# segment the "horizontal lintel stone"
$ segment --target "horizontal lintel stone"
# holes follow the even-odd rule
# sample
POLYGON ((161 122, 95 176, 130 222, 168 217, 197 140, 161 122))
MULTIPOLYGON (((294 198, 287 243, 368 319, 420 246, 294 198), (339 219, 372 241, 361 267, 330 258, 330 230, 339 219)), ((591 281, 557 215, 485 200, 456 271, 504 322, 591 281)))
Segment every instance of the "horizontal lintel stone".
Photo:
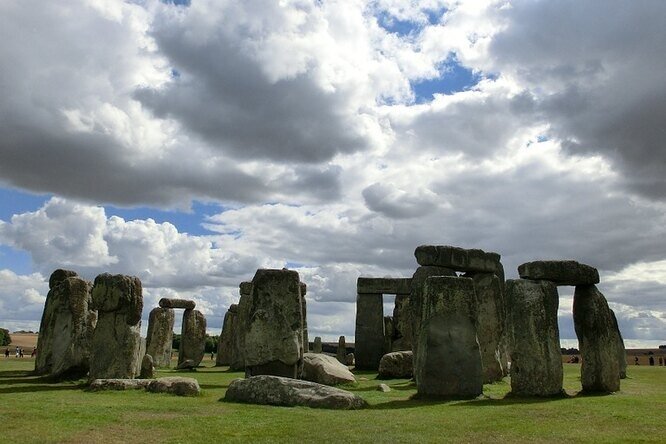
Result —
POLYGON ((415 249, 415 256, 418 264, 422 266, 437 266, 449 268, 456 271, 467 272, 494 272, 499 268, 500 255, 493 252, 488 252, 478 249, 464 249, 459 247, 447 246, 421 245, 415 249))
POLYGON ((579 285, 589 285, 596 284, 600 282, 598 271, 596 268, 578 262, 573 260, 546 260, 544 261, 535 261, 522 264, 518 268, 519 275, 522 279, 539 280, 547 280, 561 286, 566 285, 574 286, 579 285))
POLYGON ((381 278, 359 277, 357 281, 357 293, 362 294, 410 294, 412 278, 381 278))
POLYGON ((180 308, 190 310, 195 309, 196 305, 195 301, 191 300, 180 299, 166 298, 162 298, 159 302, 159 306, 163 308, 175 308, 173 309, 180 308))

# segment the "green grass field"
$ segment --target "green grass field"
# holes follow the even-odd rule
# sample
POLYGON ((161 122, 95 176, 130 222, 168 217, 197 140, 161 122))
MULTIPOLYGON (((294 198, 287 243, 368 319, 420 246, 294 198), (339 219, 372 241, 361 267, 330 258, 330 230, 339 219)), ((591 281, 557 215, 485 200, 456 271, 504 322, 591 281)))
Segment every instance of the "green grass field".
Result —
POLYGON ((365 372, 357 374, 361 381, 350 389, 370 402, 369 409, 358 411, 340 411, 233 404, 219 401, 231 381, 242 375, 211 366, 192 372, 160 371, 157 376, 177 375, 196 377, 204 393, 198 398, 186 398, 140 391, 122 392, 85 392, 83 381, 52 384, 28 375, 34 364, 33 359, 1 358, 0 362, 0 442, 16 443, 27 442, 43 443, 50 442, 81 443, 99 442, 164 443, 247 441, 272 442, 509 442, 539 442, 566 441, 589 442, 663 441, 666 431, 666 367, 629 367, 629 379, 623 380, 621 393, 605 396, 575 396, 580 388, 578 365, 565 364, 565 389, 571 397, 562 399, 530 400, 503 398, 509 390, 509 381, 484 386, 484 398, 470 401, 435 402, 410 399, 416 388, 407 380, 378 381, 375 374, 365 372), (377 392, 375 386, 384 381, 393 389, 388 393, 377 392))

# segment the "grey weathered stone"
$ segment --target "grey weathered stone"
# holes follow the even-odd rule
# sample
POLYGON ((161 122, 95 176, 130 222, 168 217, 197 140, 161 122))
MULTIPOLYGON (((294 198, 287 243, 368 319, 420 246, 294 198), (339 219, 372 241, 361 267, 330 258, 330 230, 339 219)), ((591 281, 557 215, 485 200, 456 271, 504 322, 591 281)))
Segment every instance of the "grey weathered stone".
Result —
POLYGON ((198 396, 201 392, 199 384, 196 379, 184 377, 165 377, 152 380, 146 387, 147 392, 160 393, 167 393, 179 396, 198 396))
POLYGON ((190 360, 194 361, 194 367, 198 366, 201 362, 203 358, 205 349, 206 329, 206 320, 203 314, 197 310, 185 310, 183 314, 183 318, 178 360, 179 366, 186 360, 190 360))
POLYGON ((252 298, 251 294, 244 293, 243 290, 251 290, 251 284, 241 283, 240 288, 241 289, 237 316, 235 324, 236 326, 232 341, 232 358, 229 366, 230 370, 237 371, 245 369, 245 338, 249 325, 249 318, 252 298))
POLYGON ((354 376, 345 365, 342 364, 334 357, 319 353, 306 353, 304 356, 304 361, 302 379, 326 385, 335 385, 348 383, 352 383, 356 381, 354 376))
POLYGON ((146 345, 146 353, 152 356, 155 367, 168 368, 171 364, 171 359, 173 339, 173 332, 175 317, 173 309, 169 308, 156 307, 150 312, 147 332, 146 345))
POLYGON ((158 303, 160 307, 165 308, 179 309, 192 310, 196 307, 196 302, 192 300, 181 299, 173 298, 162 298, 158 303))
POLYGON ((417 391, 420 396, 456 398, 473 398, 479 396, 483 389, 483 373, 475 323, 476 315, 476 299, 473 279, 433 276, 426 280, 423 296, 422 318, 416 346, 418 350, 414 367, 417 385, 417 391))
POLYGON ((141 281, 137 278, 123 275, 111 275, 106 273, 96 276, 92 290, 92 299, 91 308, 98 310, 98 320, 94 331, 92 340, 89 379, 97 379, 120 378, 133 378, 138 374, 142 356, 142 343, 140 335, 141 317, 143 302, 141 281))
POLYGON ((302 343, 303 353, 307 353, 309 350, 309 338, 308 334, 307 313, 307 305, 305 296, 307 292, 307 285, 301 281, 300 285, 301 297, 301 309, 303 321, 303 336, 302 343))
POLYGON ((411 278, 383 278, 359 277, 357 280, 357 293, 368 294, 409 294, 411 290, 411 278))
POLYGON ((581 368, 581 380, 583 391, 588 392, 617 392, 620 388, 620 367, 618 357, 618 344, 620 340, 616 326, 616 322, 604 296, 595 285, 580 285, 575 288, 573 304, 573 314, 575 330, 577 334, 582 361, 581 368))
POLYGON ((390 351, 397 351, 412 350, 412 323, 411 312, 409 304, 409 294, 396 294, 393 315, 393 335, 391 349, 390 351))
POLYGON ((88 387, 88 390, 93 391, 117 391, 130 390, 145 389, 150 384, 151 380, 145 379, 110 378, 105 379, 96 379, 92 381, 88 387))
POLYGON ((384 340, 383 353, 389 353, 392 349, 392 341, 395 333, 394 328, 393 316, 384 316, 384 340))
POLYGON ((302 369, 303 333, 303 324, 299 274, 295 271, 285 269, 279 270, 261 269, 256 272, 252 282, 252 297, 245 341, 245 363, 246 375, 250 376, 266 374, 298 378, 302 369))
POLYGON ((554 396, 562 393, 563 371, 557 317, 557 312, 559 300, 556 286, 551 282, 519 279, 506 281, 506 297, 507 311, 509 315, 511 360, 511 387, 513 395, 522 396, 554 396))
POLYGON ((484 383, 491 383, 501 380, 505 375, 501 360, 500 344, 503 333, 503 321, 501 299, 502 299, 500 281, 498 277, 491 273, 469 273, 464 276, 473 278, 477 302, 477 316, 476 320, 477 334, 481 355, 484 377, 484 383))
POLYGON ((400 351, 385 354, 380 360, 378 376, 381 379, 404 378, 411 378, 413 375, 413 351, 400 351))
POLYGON ((500 260, 500 255, 493 252, 488 252, 478 249, 466 249, 450 246, 443 246, 423 245, 416 248, 415 255, 418 264, 422 266, 435 266, 448 268, 456 271, 469 272, 486 272, 493 273, 497 269, 497 265, 500 260))
POLYGON ((345 364, 348 366, 355 366, 355 354, 353 353, 349 353, 348 355, 347 353, 345 360, 346 360, 345 364))
POLYGON ((384 345, 384 327, 383 304, 383 298, 382 294, 358 294, 356 305, 355 346, 356 368, 366 370, 374 370, 378 369, 379 361, 383 355, 384 345))
POLYGON ((390 387, 386 384, 382 383, 378 385, 377 390, 378 391, 380 391, 384 393, 387 393, 391 391, 390 387))
POLYGON ((422 310, 423 293, 425 284, 427 278, 433 276, 446 276, 455 277, 458 275, 452 270, 444 267, 426 266, 420 266, 415 272, 412 278, 412 286, 409 301, 409 310, 411 315, 412 327, 412 349, 414 353, 414 362, 418 353, 416 345, 417 336, 420 329, 422 310))
POLYGON ((233 338, 236 333, 235 331, 238 327, 236 324, 237 320, 238 306, 237 304, 232 304, 225 314, 221 334, 219 338, 218 343, 216 362, 216 366, 228 366, 232 363, 233 345, 233 338))
POLYGON ((617 322, 616 316, 612 308, 610 311, 613 319, 614 327, 617 332, 617 338, 618 340, 616 345, 617 351, 617 358, 619 363, 620 375, 620 379, 626 379, 627 375, 627 361, 626 350, 624 344, 623 338, 619 329, 619 326, 617 322))
POLYGON ((37 347, 39 351, 35 360, 35 374, 48 375, 55 377, 81 377, 88 373, 90 358, 90 350, 93 332, 97 321, 97 313, 90 307, 91 301, 91 284, 80 278, 72 271, 58 269, 49 278, 50 289, 47 295, 39 331, 37 347))
POLYGON ((597 269, 588 265, 582 264, 572 260, 552 260, 548 261, 537 261, 525 263, 518 267, 518 271, 521 278, 533 280, 545 280, 553 282, 557 285, 568 285, 572 286, 579 285, 587 285, 599 283, 599 275, 597 269))
POLYGON ((139 378, 144 379, 150 379, 154 378, 154 362, 152 356, 149 354, 145 354, 142 360, 140 373, 139 378))
POLYGON ((192 359, 186 359, 185 361, 179 362, 176 368, 178 370, 191 370, 197 367, 199 365, 192 359))
POLYGON ((345 336, 340 336, 339 338, 337 351, 336 356, 339 362, 346 365, 346 343, 345 336))
POLYGON ((313 347, 313 353, 322 353, 322 342, 321 337, 318 337, 318 336, 314 338, 313 347))
POLYGON ((224 397, 224 401, 267 405, 288 406, 304 406, 314 408, 337 409, 360 409, 367 406, 367 402, 362 398, 350 392, 337 388, 311 382, 276 376, 263 375, 251 377, 247 379, 239 379, 232 381, 224 397))

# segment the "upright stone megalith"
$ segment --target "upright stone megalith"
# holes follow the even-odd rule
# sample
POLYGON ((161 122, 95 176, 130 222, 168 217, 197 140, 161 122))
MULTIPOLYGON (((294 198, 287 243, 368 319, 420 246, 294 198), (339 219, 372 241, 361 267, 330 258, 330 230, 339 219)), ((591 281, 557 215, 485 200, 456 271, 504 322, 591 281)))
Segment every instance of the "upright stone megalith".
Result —
POLYGON ((347 361, 346 356, 347 356, 346 347, 346 341, 345 336, 340 336, 339 338, 337 351, 336 353, 336 357, 339 362, 346 365, 347 361))
POLYGON ((309 351, 309 340, 307 318, 307 306, 305 297, 307 292, 307 285, 301 281, 300 285, 301 297, 301 307, 303 322, 303 340, 302 338, 303 355, 309 351))
POLYGON ((616 345, 617 351, 617 357, 619 365, 620 375, 620 379, 626 379, 627 375, 627 357, 626 350, 624 344, 623 338, 620 331, 616 316, 613 310, 610 310, 613 320, 615 328, 617 332, 617 338, 618 340, 616 345))
POLYGON ((146 353, 152 357, 154 366, 164 368, 170 368, 173 338, 173 330, 175 318, 174 310, 170 308, 157 307, 150 311, 146 341, 146 353))
POLYGON ((188 309, 183 312, 183 317, 181 335, 181 340, 179 350, 178 368, 182 368, 187 361, 192 361, 186 366, 193 368, 198 366, 201 362, 203 358, 205 349, 206 329, 206 319, 201 311, 188 309))
POLYGON ((298 378, 302 372, 303 360, 303 325, 301 287, 298 273, 292 270, 282 269, 258 269, 252 281, 252 294, 249 311, 247 330, 245 337, 245 367, 247 376, 262 375, 271 375, 298 378))
POLYGON ((506 281, 506 301, 510 330, 509 335, 511 354, 511 387, 513 395, 522 396, 554 396, 562 393, 563 371, 557 317, 559 299, 556 285, 548 281, 536 281, 521 279, 506 281))
POLYGON ((76 377, 84 376, 89 371, 90 350, 92 339, 93 331, 97 321, 97 313, 90 308, 91 298, 91 284, 77 276, 75 272, 60 269, 53 272, 49 280, 50 289, 47 295, 45 306, 41 321, 37 346, 39 351, 35 361, 35 373, 42 375, 76 377))
POLYGON ((232 357, 230 366, 230 370, 235 371, 245 370, 245 338, 249 328, 250 312, 252 304, 252 282, 241 282, 239 285, 240 300, 239 298, 238 309, 235 332, 232 339, 232 357))
POLYGON ((377 370, 379 366, 379 362, 384 353, 385 344, 384 337, 383 295, 381 293, 373 294, 368 294, 358 293, 356 305, 355 344, 355 366, 357 369, 370 370, 377 370))
POLYGON ((584 392, 598 392, 602 393, 615 392, 620 389, 620 364, 618 358, 618 344, 620 340, 616 322, 605 298, 595 285, 579 285, 575 287, 573 306, 573 314, 575 330, 577 335, 582 359, 581 370, 581 384, 584 392))
POLYGON ((323 351, 322 345, 322 341, 321 337, 318 336, 314 338, 313 347, 313 353, 322 353, 323 351))
POLYGON ((237 319, 238 308, 238 304, 231 304, 224 317, 222 331, 218 343, 216 362, 216 366, 230 366, 233 358, 233 340, 237 327, 236 323, 237 319))
POLYGON ((418 394, 426 397, 473 398, 480 395, 483 389, 483 376, 480 349, 477 341, 476 318, 476 299, 473 279, 466 278, 434 276, 428 278, 424 286, 420 327, 416 347, 418 351, 414 368, 416 376, 418 394))
POLYGON ((123 379, 133 378, 139 373, 142 356, 140 330, 143 302, 141 281, 137 278, 123 275, 113 275, 105 273, 96 277, 94 283, 92 291, 92 308, 98 310, 98 321, 93 334, 90 370, 89 376, 90 380, 118 378, 123 379))

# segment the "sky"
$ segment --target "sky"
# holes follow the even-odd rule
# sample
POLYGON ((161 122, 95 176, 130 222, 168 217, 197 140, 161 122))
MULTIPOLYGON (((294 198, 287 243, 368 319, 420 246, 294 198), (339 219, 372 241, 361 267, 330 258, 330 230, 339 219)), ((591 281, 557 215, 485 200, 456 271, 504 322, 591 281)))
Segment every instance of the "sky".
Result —
MULTIPOLYGON (((309 335, 335 341, 339 335, 354 336, 356 280, 359 276, 411 277, 417 266, 413 251, 420 244, 451 245, 500 253, 508 278, 517 278, 517 265, 540 259, 573 259, 599 268, 603 291, 630 346, 666 344, 666 83, 666 2, 494 0, 252 0, 130 1, 108 0, 3 0, 0 6, 0 327, 37 331, 52 270, 66 267, 91 280, 102 271, 139 276, 144 286, 144 330, 149 312, 162 297, 192 298, 207 317, 209 332, 218 334, 227 308, 238 300, 238 283, 251 279, 257 268, 293 268, 307 285, 309 335)), ((573 340, 572 287, 559 287, 561 338, 573 340)))

